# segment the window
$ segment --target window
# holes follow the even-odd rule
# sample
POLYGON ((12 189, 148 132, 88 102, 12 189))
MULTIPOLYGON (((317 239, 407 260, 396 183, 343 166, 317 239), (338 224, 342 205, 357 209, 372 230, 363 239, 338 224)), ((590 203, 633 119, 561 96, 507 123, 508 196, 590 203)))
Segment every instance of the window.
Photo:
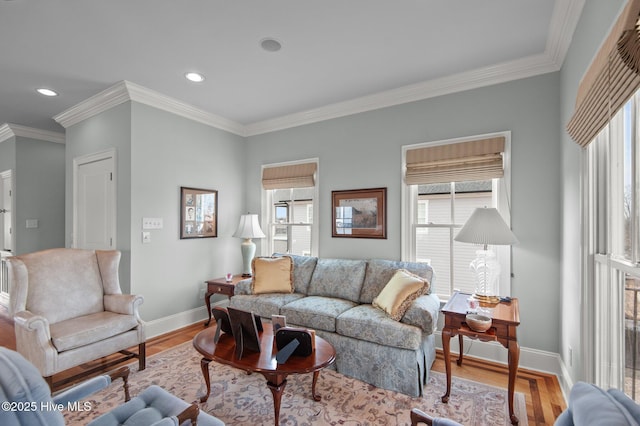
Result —
POLYGON ((263 253, 285 253, 301 255, 317 255, 318 227, 313 220, 318 205, 314 201, 318 199, 316 182, 317 166, 317 160, 300 162, 263 166, 263 205, 262 209, 267 238, 263 242, 263 253))
POLYGON ((604 387, 615 387, 621 389, 636 401, 640 403, 640 307, 640 243, 639 239, 640 189, 640 154, 637 141, 640 104, 640 93, 636 93, 610 121, 587 148, 586 202, 588 215, 586 234, 589 243, 587 261, 587 276, 591 277, 590 290, 593 295, 593 323, 594 383, 604 387))
MULTIPOLYGON (((504 133, 403 147, 405 162, 405 182, 403 186, 403 260, 429 263, 433 267, 436 276, 435 291, 443 299, 447 300, 455 289, 473 294, 475 287, 475 275, 470 268, 470 264, 476 256, 475 252, 483 247, 455 241, 454 238, 476 208, 496 207, 509 224, 509 212, 506 206, 509 170, 508 161, 510 133, 504 133), (434 149, 443 150, 448 144, 455 156, 466 152, 465 160, 445 159, 449 154, 436 153, 437 159, 428 158, 434 151, 420 153, 416 151, 434 149), (478 147, 487 141, 494 145, 488 152, 478 147), (471 171, 467 166, 473 162, 481 166, 471 171), (449 165, 458 162, 453 168, 444 168, 443 164, 449 165), (446 180, 445 182, 429 182, 429 180, 446 180), (502 177, 487 178, 496 174, 502 177), (486 169, 494 170, 487 175, 486 169), (499 140, 499 144, 492 143, 499 140)), ((510 295, 510 247, 494 247, 501 265, 500 295, 510 295)))

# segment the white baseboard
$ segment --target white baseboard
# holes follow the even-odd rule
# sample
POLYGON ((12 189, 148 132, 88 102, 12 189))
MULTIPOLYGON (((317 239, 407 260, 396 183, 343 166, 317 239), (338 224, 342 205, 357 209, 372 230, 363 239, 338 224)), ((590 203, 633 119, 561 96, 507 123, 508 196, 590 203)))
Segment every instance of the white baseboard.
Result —
MULTIPOLYGON (((197 308, 154 320, 146 322, 146 333, 147 339, 155 337, 190 325, 199 322, 205 322, 208 318, 206 307, 202 306, 197 308)), ((227 299, 212 303, 212 306, 225 306, 229 303, 227 299)))

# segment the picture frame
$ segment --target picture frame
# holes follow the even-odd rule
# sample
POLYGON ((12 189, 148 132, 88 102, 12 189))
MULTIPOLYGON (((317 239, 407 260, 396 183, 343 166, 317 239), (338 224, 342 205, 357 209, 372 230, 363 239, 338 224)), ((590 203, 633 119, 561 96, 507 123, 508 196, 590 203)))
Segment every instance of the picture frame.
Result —
POLYGON ((386 239, 386 199, 387 187, 378 188, 351 190, 344 190, 332 191, 332 237, 345 238, 363 238, 386 239))
POLYGON ((218 209, 218 191, 206 189, 185 187, 180 187, 180 239, 207 238, 212 238, 217 237, 218 209))

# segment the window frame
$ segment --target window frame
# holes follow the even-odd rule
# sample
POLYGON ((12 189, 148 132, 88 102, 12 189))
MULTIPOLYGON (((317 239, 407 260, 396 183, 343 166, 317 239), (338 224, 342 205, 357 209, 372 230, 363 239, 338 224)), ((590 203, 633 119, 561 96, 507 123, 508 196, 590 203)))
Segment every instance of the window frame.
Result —
MULTIPOLYGON (((502 178, 493 179, 492 190, 492 197, 496 207, 509 227, 511 227, 510 201, 511 187, 511 131, 493 133, 426 142, 402 146, 401 213, 401 260, 406 261, 416 261, 415 238, 415 227, 418 216, 418 185, 409 185, 405 183, 406 163, 407 151, 413 149, 433 146, 466 142, 496 137, 505 137, 505 144, 503 156, 504 174, 502 178)), ((512 246, 493 246, 498 260, 501 266, 501 274, 499 282, 500 296, 511 296, 512 260, 512 246)), ((443 300, 447 300, 457 286, 452 281, 448 294, 437 294, 443 300)), ((437 281, 438 270, 434 270, 437 281)))
MULTIPOLYGON (((316 170, 314 180, 315 184, 313 187, 313 201, 311 229, 311 233, 310 256, 318 256, 319 240, 319 225, 318 221, 314 219, 319 217, 319 158, 312 158, 293 161, 275 163, 263 164, 261 168, 261 177, 265 168, 285 166, 308 163, 312 162, 316 164, 316 170)), ((261 226, 266 237, 261 240, 261 253, 265 253, 271 256, 270 249, 273 245, 274 236, 272 234, 271 224, 275 218, 272 217, 274 204, 273 197, 273 190, 263 188, 261 183, 261 213, 262 221, 261 226)), ((301 224, 296 224, 284 223, 289 228, 301 224)), ((291 211, 287 214, 292 215, 291 211)))

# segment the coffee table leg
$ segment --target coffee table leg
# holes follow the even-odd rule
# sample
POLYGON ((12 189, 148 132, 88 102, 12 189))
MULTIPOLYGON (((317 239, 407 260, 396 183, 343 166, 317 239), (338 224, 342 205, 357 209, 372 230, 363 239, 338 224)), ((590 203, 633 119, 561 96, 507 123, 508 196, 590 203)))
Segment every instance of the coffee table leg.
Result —
POLYGON ((312 388, 312 397, 314 401, 319 401, 321 400, 321 396, 316 393, 316 387, 318 376, 319 378, 320 371, 316 371, 313 373, 312 388))
POLYGON ((211 388, 210 381, 210 377, 208 367, 211 360, 202 357, 201 362, 201 369, 203 374, 207 389, 206 394, 200 398, 200 402, 205 403, 208 398, 210 395, 211 388))
POLYGON ((282 395, 287 382, 285 378, 281 383, 277 385, 273 383, 269 380, 267 381, 267 385, 271 391, 273 396, 274 404, 275 426, 279 426, 279 417, 281 402, 282 395))

